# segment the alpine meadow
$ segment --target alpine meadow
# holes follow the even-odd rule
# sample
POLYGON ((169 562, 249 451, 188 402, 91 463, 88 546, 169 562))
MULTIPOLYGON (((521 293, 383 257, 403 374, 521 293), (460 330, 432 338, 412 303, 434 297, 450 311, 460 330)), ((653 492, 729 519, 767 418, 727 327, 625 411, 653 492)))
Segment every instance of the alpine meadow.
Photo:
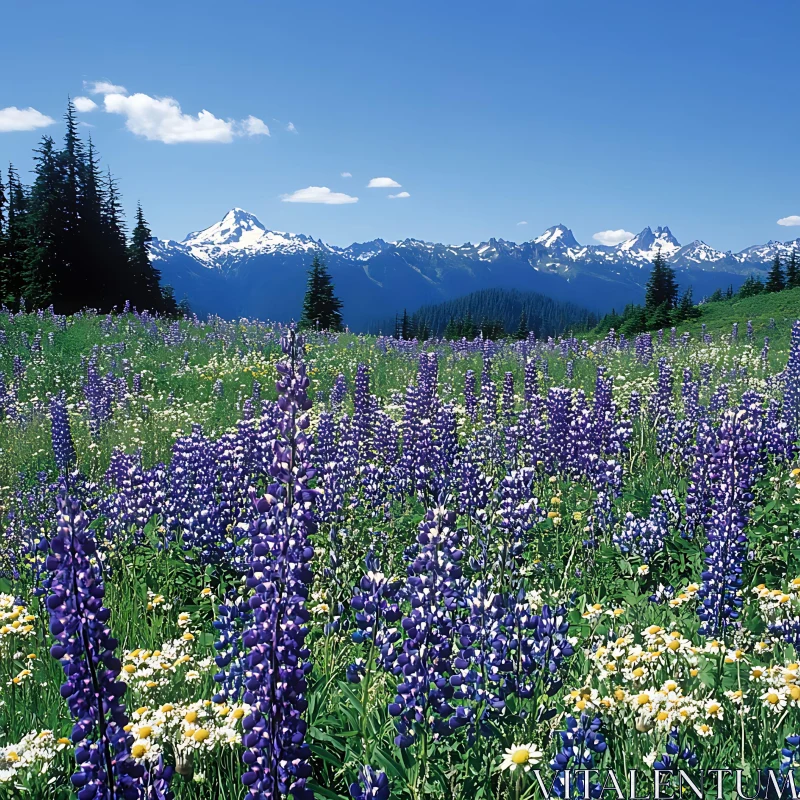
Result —
POLYGON ((0 800, 800 800, 800 161, 796 160, 800 108, 791 98, 800 10, 794 3, 675 2, 668 9, 635 2, 361 3, 138 3, 39 0, 0 11, 0 226, 0 800))

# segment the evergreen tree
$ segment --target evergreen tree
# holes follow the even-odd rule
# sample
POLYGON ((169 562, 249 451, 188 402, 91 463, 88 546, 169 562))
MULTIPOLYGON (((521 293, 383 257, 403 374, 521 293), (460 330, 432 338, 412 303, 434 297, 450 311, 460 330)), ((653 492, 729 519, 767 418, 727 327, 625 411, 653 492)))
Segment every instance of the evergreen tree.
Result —
POLYGON ((66 273, 68 268, 67 251, 69 243, 65 233, 68 229, 68 213, 65 201, 67 186, 65 165, 51 137, 44 136, 35 156, 35 179, 31 190, 30 205, 31 224, 27 257, 23 266, 23 295, 32 307, 44 307, 55 299, 69 311, 78 310, 71 305, 78 293, 70 283, 72 276, 66 273))
POLYGON ((62 176, 62 189, 58 204, 59 216, 63 225, 58 236, 60 240, 58 247, 60 261, 53 276, 52 285, 52 298, 59 306, 62 313, 72 313, 87 304, 83 300, 83 294, 88 282, 86 276, 82 274, 85 255, 83 251, 84 240, 81 234, 81 174, 83 167, 84 153, 82 144, 79 138, 75 109, 70 97, 65 115, 66 130, 63 150, 60 154, 60 169, 62 176))
POLYGON ((124 307, 125 300, 132 300, 132 293, 139 291, 131 282, 132 270, 129 261, 124 218, 117 185, 109 169, 106 176, 104 188, 104 200, 101 217, 103 248, 108 266, 106 272, 107 297, 104 305, 111 307, 115 305, 119 308, 124 307))
POLYGON ((760 278, 750 275, 743 283, 738 292, 738 297, 743 298, 751 297, 762 293, 764 290, 764 285, 760 279, 760 278))
POLYGON ((792 289, 800 287, 800 264, 798 261, 797 251, 793 248, 789 258, 786 263, 786 288, 792 289))
POLYGON ((698 317, 701 312, 694 306, 692 288, 691 286, 685 290, 677 307, 675 314, 675 321, 683 321, 698 317))
POLYGON ((324 262, 316 253, 308 272, 307 288, 304 300, 302 317, 300 323, 300 328, 316 328, 322 330, 338 330, 342 329, 341 302, 335 295, 331 277, 324 262))
POLYGON ((400 321, 399 338, 403 340, 408 340, 413 338, 412 324, 406 309, 404 309, 403 314, 400 321))
POLYGON ((648 326, 648 319, 646 311, 644 307, 637 305, 630 305, 625 310, 623 317, 624 319, 620 327, 618 332, 629 338, 646 330, 648 326))
POLYGON ((8 278, 7 275, 7 209, 8 201, 2 178, 2 174, 0 174, 0 303, 5 297, 5 289, 8 278))
POLYGON ((164 315, 174 317, 179 315, 179 307, 176 301, 173 287, 169 285, 161 287, 161 310, 164 315))
POLYGON ((524 306, 521 312, 519 324, 515 333, 514 338, 518 340, 525 340, 528 335, 528 325, 526 312, 524 306))
POLYGON ((678 294, 678 287, 673 268, 669 266, 659 250, 654 257, 652 271, 646 287, 645 307, 647 315, 653 315, 664 305, 669 312, 676 306, 678 294))
POLYGON ((128 250, 130 282, 128 286, 129 292, 128 300, 140 310, 148 309, 152 312, 161 311, 165 305, 160 286, 160 271, 154 267, 150 259, 147 244, 153 237, 143 214, 141 204, 137 204, 136 223, 131 234, 131 239, 128 250))
POLYGON ((484 339, 496 340, 502 338, 505 334, 505 327, 501 321, 494 319, 484 319, 481 324, 481 332, 484 339))
POLYGON ((31 233, 28 197, 13 165, 9 165, 8 176, 8 196, 6 238, 6 257, 3 293, 0 301, 17 306, 23 292, 23 277, 25 272, 31 233))
POLYGON ((776 254, 770 269, 765 287, 765 291, 770 293, 774 292, 778 292, 786 288, 786 282, 783 271, 779 254, 776 254))
POLYGON ((110 269, 117 265, 110 263, 110 255, 104 236, 104 221, 103 216, 105 201, 102 182, 93 144, 90 137, 85 158, 79 164, 80 191, 79 196, 79 222, 80 260, 75 262, 75 280, 80 293, 78 299, 80 306, 96 308, 103 311, 111 309, 111 292, 108 278, 110 269))
POLYGON ((654 330, 662 329, 670 326, 671 322, 670 308, 666 300, 647 317, 647 329, 654 330))

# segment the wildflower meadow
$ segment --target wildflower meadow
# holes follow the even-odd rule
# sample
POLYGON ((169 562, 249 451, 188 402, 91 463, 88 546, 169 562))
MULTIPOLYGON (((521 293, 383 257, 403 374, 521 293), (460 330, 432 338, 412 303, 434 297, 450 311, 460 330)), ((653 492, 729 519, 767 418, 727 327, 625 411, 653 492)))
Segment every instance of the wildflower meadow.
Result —
POLYGON ((773 796, 759 784, 765 770, 800 781, 800 327, 793 317, 641 334, 630 340, 611 331, 602 339, 427 341, 297 331, 291 326, 244 320, 162 319, 127 308, 115 315, 0 312, 0 798, 146 800, 221 798, 395 800, 621 796, 588 771, 738 770, 747 796, 773 796))

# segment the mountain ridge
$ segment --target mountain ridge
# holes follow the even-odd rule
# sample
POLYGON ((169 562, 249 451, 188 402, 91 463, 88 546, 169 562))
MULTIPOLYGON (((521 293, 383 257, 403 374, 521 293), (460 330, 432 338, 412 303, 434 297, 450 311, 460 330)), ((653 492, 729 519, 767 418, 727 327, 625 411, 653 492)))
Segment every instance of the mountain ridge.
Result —
POLYGON ((390 242, 380 238, 340 247, 304 234, 269 230, 255 215, 236 207, 211 226, 191 232, 181 241, 154 238, 149 245, 151 257, 179 298, 186 296, 196 309, 230 317, 271 315, 298 316, 305 284, 305 272, 314 253, 320 253, 328 263, 337 288, 345 303, 345 319, 361 330, 405 307, 411 309, 485 288, 509 288, 539 292, 602 312, 641 299, 652 259, 659 250, 676 271, 680 284, 695 286, 695 297, 730 284, 739 285, 749 273, 765 273, 777 252, 784 258, 794 249, 800 252, 800 239, 754 245, 739 252, 717 250, 699 239, 682 246, 668 227, 646 228, 618 245, 582 245, 563 223, 551 227, 538 236, 520 243, 493 237, 483 242, 454 245, 409 238, 390 242), (282 303, 275 298, 282 293, 282 303))

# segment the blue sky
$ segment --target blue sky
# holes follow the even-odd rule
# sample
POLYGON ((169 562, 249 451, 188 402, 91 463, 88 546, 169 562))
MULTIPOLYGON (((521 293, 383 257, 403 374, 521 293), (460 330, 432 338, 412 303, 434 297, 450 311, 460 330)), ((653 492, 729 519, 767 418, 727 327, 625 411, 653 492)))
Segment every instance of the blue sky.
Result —
MULTIPOLYGON (((129 214, 139 199, 157 236, 175 238, 213 223, 234 205, 254 212, 269 228, 307 233, 334 243, 411 237, 454 243, 499 237, 521 241, 560 221, 572 228, 579 241, 589 243, 597 232, 669 225, 681 243, 700 238, 722 250, 800 235, 800 227, 779 226, 776 220, 800 215, 800 178, 797 32, 800 28, 800 4, 786 0, 764 2, 546 2, 316 2, 137 2, 59 2, 5 4, 0 62, 0 109, 19 108, 24 114, 0 111, 0 128, 31 127, 38 119, 28 108, 57 120, 51 127, 0 132, 0 163, 11 160, 25 173, 31 168, 31 150, 44 132, 62 137, 61 117, 68 96, 90 98, 99 107, 79 116, 119 181, 129 214), (294 192, 320 186, 358 201, 335 204, 287 202, 294 192), (99 80, 125 89, 107 94, 89 92, 99 80), (366 188, 377 177, 391 178, 399 188, 366 188)), ((298 197, 332 198, 313 189, 298 197)))

